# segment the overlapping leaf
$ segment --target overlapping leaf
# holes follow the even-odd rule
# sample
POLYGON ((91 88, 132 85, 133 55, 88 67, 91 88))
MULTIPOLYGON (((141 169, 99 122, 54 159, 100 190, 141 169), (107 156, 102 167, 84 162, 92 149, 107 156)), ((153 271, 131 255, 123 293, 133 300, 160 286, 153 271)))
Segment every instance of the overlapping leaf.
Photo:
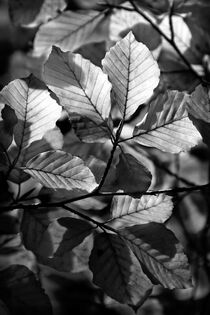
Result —
POLYGON ((52 151, 44 152, 36 156, 28 162, 24 170, 26 172, 40 182, 43 186, 55 189, 62 188, 68 190, 77 189, 84 190, 90 192, 97 186, 94 176, 88 167, 84 165, 82 159, 65 152, 57 150, 58 151, 52 151))
MULTIPOLYGON (((18 120, 14 128, 14 138, 16 146, 11 148, 9 152, 10 157, 14 164, 19 167, 24 166, 27 160, 31 158, 33 155, 37 154, 42 146, 46 148, 46 141, 43 141, 37 146, 38 141, 42 139, 46 132, 54 127, 56 122, 60 116, 62 108, 58 105, 54 99, 52 99, 46 86, 40 81, 34 77, 31 76, 25 79, 17 79, 8 84, 1 92, 2 99, 10 108, 14 110, 18 120)), ((18 172, 13 171, 10 175, 10 179, 15 182, 21 182, 26 179, 18 172)), ((48 145, 48 151, 49 149, 49 143, 48 145)))
MULTIPOLYGON (((135 37, 138 42, 142 42, 144 44, 152 51, 154 56, 154 50, 160 45, 161 41, 161 37, 159 33, 153 28, 151 24, 142 17, 138 12, 120 9, 115 9, 113 13, 110 18, 109 29, 109 38, 113 41, 117 41, 124 37, 131 29, 135 37)), ((129 2, 127 2, 122 6, 125 7, 132 8, 132 5, 129 5, 129 2)), ((151 20, 155 23, 154 17, 147 12, 147 14, 151 20)))
POLYGON ((135 199, 129 196, 114 196, 111 207, 111 218, 108 222, 118 226, 123 227, 139 224, 145 224, 151 222, 157 222, 162 223, 166 221, 172 214, 173 204, 170 197, 161 193, 160 195, 156 195, 152 196, 147 195, 143 196, 139 199, 135 199))
POLYGON ((187 113, 186 106, 188 99, 188 95, 184 93, 176 91, 168 91, 163 94, 159 94, 157 98, 151 103, 146 117, 144 121, 138 124, 135 128, 133 137, 139 144, 150 147, 154 147, 166 152, 177 153, 188 150, 192 147, 198 144, 201 139, 200 135, 190 120, 187 113))
POLYGON ((116 171, 117 181, 119 189, 122 189, 132 195, 132 192, 139 192, 139 195, 140 194, 148 189, 151 183, 152 176, 148 169, 142 164, 133 156, 132 155, 127 153, 124 153, 120 155, 119 162, 116 167, 116 171))
POLYGON ((7 150, 12 141, 13 137, 13 131, 14 127, 17 122, 17 119, 15 115, 13 110, 8 106, 3 104, 0 101, 0 112, 1 110, 0 117, 0 136, 1 134, 0 141, 0 152, 3 151, 7 150))
POLYGON ((58 48, 54 47, 52 52, 45 66, 44 73, 44 80, 51 90, 56 93, 60 101, 61 105, 63 105, 69 114, 76 113, 82 116, 86 117, 99 125, 106 123, 107 118, 108 120, 111 105, 110 100, 110 95, 111 85, 106 76, 99 67, 97 67, 87 60, 78 54, 74 54, 70 52, 64 53, 58 48))
POLYGON ((94 246, 90 258, 89 264, 90 268, 93 273, 93 280, 95 284, 100 286, 107 294, 121 303, 126 303, 135 306, 139 306, 151 292, 152 284, 145 274, 144 274, 138 261, 133 253, 126 245, 126 244, 119 236, 106 233, 96 235, 94 246))
POLYGON ((209 91, 201 85, 198 85, 195 90, 192 94, 188 100, 187 107, 187 109, 190 114, 191 115, 197 119, 203 120, 204 121, 208 123, 210 123, 210 99, 209 95, 210 95, 209 91))
POLYGON ((67 228, 67 230, 63 236, 62 242, 61 242, 59 247, 56 253, 58 256, 63 254, 66 252, 71 250, 82 242, 86 237, 92 233, 93 229, 93 227, 89 222, 82 220, 74 218, 60 218, 58 221, 60 225, 61 225, 67 228))
POLYGON ((126 228, 119 233, 128 241, 130 247, 138 259, 144 267, 144 270, 155 283, 160 283, 165 287, 170 289, 179 288, 186 288, 191 286, 191 276, 187 258, 184 253, 181 244, 177 240, 172 232, 163 225, 158 223, 150 223, 143 225, 138 225, 126 228))
POLYGON ((73 114, 70 118, 72 127, 73 127, 76 134, 80 140, 88 143, 103 142, 104 142, 111 137, 110 136, 107 124, 110 124, 107 122, 108 123, 103 122, 100 124, 98 124, 85 117, 78 116, 74 115, 73 114))
POLYGON ((40 27, 36 35, 34 42, 34 53, 39 56, 48 53, 53 45, 59 46, 62 50, 67 51, 74 51, 83 45, 91 42, 102 41, 103 31, 101 33, 101 38, 97 38, 96 31, 103 27, 101 24, 99 28, 99 23, 103 24, 104 21, 106 25, 106 20, 105 15, 106 11, 87 11, 79 11, 75 12, 71 11, 66 11, 62 13, 52 20, 45 24, 40 27))
POLYGON ((45 315, 52 315, 52 308, 48 297, 41 286, 41 284, 36 278, 34 274, 27 267, 23 266, 17 264, 9 267, 5 270, 0 272, 0 288, 2 297, 9 307, 13 314, 17 312, 20 314, 25 314, 38 315, 36 314, 45 315))
POLYGON ((9 10, 11 18, 14 24, 17 25, 28 26, 33 27, 37 26, 42 23, 46 22, 49 18, 51 18, 55 17, 58 13, 58 11, 63 11, 67 4, 67 1, 63 0, 38 0, 34 1, 24 0, 9 0, 9 10))
POLYGON ((102 62, 103 66, 104 72, 108 74, 110 80, 113 86, 116 102, 119 107, 123 118, 127 119, 136 111, 139 106, 147 101, 152 96, 154 88, 158 85, 159 79, 159 68, 151 53, 145 45, 136 41, 131 31, 126 37, 121 40, 113 47, 109 51, 102 62))

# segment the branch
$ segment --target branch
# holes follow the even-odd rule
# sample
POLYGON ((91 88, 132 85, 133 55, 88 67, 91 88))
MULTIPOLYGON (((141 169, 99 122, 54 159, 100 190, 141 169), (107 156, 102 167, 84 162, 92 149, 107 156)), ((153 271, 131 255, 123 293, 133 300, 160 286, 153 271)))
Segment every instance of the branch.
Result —
POLYGON ((178 193, 197 191, 202 191, 210 187, 210 183, 206 183, 208 184, 199 185, 195 185, 191 187, 179 187, 170 189, 162 190, 145 191, 141 192, 142 191, 128 192, 102 192, 94 191, 91 193, 73 198, 57 202, 42 202, 35 204, 14 203, 10 205, 1 207, 1 212, 11 211, 15 209, 31 210, 33 209, 53 207, 62 207, 66 206, 66 204, 72 203, 76 201, 87 199, 91 197, 106 197, 111 196, 109 197, 117 196, 130 195, 136 197, 147 195, 167 194, 172 196, 177 194, 178 193))

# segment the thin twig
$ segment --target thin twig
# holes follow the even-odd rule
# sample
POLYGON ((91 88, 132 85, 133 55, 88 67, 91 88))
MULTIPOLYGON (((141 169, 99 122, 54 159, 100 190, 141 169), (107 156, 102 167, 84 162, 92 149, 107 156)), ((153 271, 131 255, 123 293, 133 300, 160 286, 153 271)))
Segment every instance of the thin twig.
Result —
POLYGON ((91 193, 73 198, 57 202, 41 202, 37 204, 28 204, 20 203, 12 204, 7 206, 1 207, 1 212, 12 211, 10 210, 19 209, 23 209, 27 210, 40 208, 55 207, 63 207, 67 204, 72 203, 79 200, 83 200, 92 197, 109 197, 129 195, 136 197, 147 195, 152 195, 165 194, 172 195, 172 196, 178 193, 197 191, 202 191, 210 187, 210 183, 206 183, 208 184, 199 185, 195 185, 191 187, 181 187, 169 189, 161 190, 147 191, 140 192, 142 191, 130 192, 102 192, 94 191, 91 193))

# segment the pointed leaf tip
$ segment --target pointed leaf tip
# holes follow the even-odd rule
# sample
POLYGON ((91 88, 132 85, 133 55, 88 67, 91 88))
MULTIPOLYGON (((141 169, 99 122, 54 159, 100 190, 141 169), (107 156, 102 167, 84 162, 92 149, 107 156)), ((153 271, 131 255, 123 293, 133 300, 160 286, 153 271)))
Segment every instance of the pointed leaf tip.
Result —
POLYGON ((148 100, 152 95, 155 88, 159 82, 160 71, 158 65, 148 48, 143 44, 136 41, 132 32, 129 32, 126 37, 116 43, 106 55, 102 62, 104 72, 107 73, 112 84, 117 104, 119 108, 123 118, 127 119, 136 111, 139 106, 148 101, 148 100))

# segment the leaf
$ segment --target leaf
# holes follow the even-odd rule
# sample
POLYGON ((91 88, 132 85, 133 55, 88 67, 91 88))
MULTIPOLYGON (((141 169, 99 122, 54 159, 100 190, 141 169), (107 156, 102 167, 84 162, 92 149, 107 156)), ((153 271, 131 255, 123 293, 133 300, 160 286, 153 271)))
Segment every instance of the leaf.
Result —
POLYGON ((139 199, 135 199, 129 196, 114 196, 111 207, 111 218, 108 222, 113 224, 117 226, 124 227, 139 224, 145 224, 150 222, 154 222, 163 223, 172 215, 173 204, 170 197, 162 194, 151 196, 147 195, 143 196, 139 199))
MULTIPOLYGON (((48 209, 48 211, 43 211, 42 209, 30 210, 25 211, 23 217, 21 225, 21 231, 24 243, 26 248, 34 252, 39 260, 41 255, 52 255, 52 251, 54 251, 52 248, 52 240, 48 232, 48 227, 58 218, 68 215, 68 211, 62 210, 58 208, 52 209, 48 209), (45 246, 47 242, 48 246, 45 246)), ((65 229, 58 224, 57 225, 53 225, 54 229, 54 235, 57 236, 61 234, 57 231, 62 231, 62 234, 65 229)))
MULTIPOLYGON (((14 139, 17 146, 12 148, 10 154, 13 161, 13 167, 16 166, 20 167, 24 165, 28 158, 31 158, 31 154, 34 150, 28 147, 37 141, 42 139, 45 133, 49 130, 55 127, 56 122, 60 117, 61 111, 62 109, 50 95, 46 86, 40 81, 34 77, 32 76, 25 79, 17 79, 8 84, 1 92, 2 99, 9 107, 15 111, 18 121, 14 128, 14 139)), ((16 182, 20 182, 18 178, 16 182)))
POLYGON ((111 84, 112 82, 116 102, 121 112, 123 119, 127 119, 136 111, 139 106, 147 101, 152 96, 154 88, 158 85, 160 72, 157 63, 148 49, 145 45, 136 41, 131 31, 129 33, 125 38, 121 40, 113 47, 110 50, 102 61, 104 72, 108 74, 111 84))
POLYGON ((24 169, 25 172, 29 174, 41 183, 43 186, 55 189, 62 188, 68 190, 77 189, 84 190, 90 192, 94 190, 97 186, 94 176, 88 167, 84 165, 84 162, 79 158, 68 153, 62 151, 56 150, 58 151, 50 151, 41 153, 29 161, 24 169))
MULTIPOLYGON (((161 37, 159 33, 153 28, 151 24, 142 17, 138 12, 125 10, 121 9, 117 9, 112 11, 113 12, 110 18, 109 29, 109 38, 113 41, 117 41, 124 37, 132 30, 136 40, 146 45, 148 49, 153 51, 160 45, 161 41, 161 37)), ((150 15, 147 11, 147 16, 156 24, 156 20, 153 15, 150 15)), ((132 6, 127 2, 124 7, 132 8, 132 6)), ((153 53, 154 56, 154 51, 153 53)))
POLYGON ((30 270, 24 266, 18 265, 13 265, 5 270, 0 272, 0 286, 1 294, 3 299, 9 307, 12 313, 25 314, 38 315, 36 314, 45 315, 52 315, 52 308, 48 297, 45 293, 41 286, 40 282, 36 279, 34 274, 30 270))
POLYGON ((185 93, 174 91, 166 91, 166 93, 162 93, 150 104, 147 115, 144 121, 140 123, 135 127, 133 137, 139 144, 150 147, 154 147, 165 152, 174 153, 178 153, 182 151, 186 151, 198 144, 201 138, 200 135, 188 117, 186 106, 189 96, 185 93))
POLYGON ((191 95, 189 99, 187 104, 187 108, 189 115, 190 118, 202 136, 204 142, 210 147, 210 141, 209 137, 210 127, 210 110, 209 89, 205 88, 200 85, 199 85, 191 95))
POLYGON ((93 121, 89 120, 88 118, 79 116, 74 114, 72 118, 72 115, 70 118, 71 124, 77 136, 80 140, 88 143, 103 142, 107 141, 110 137, 108 126, 107 127, 108 122, 106 123, 102 122, 101 124, 98 124, 93 121))
POLYGON ((183 252, 183 249, 181 245, 177 240, 172 232, 166 228, 163 224, 157 223, 149 223, 147 224, 133 226, 120 231, 120 235, 127 241, 130 247, 142 265, 143 269, 153 282, 161 284, 166 288, 172 289, 177 288, 186 288, 191 287, 191 276, 187 258, 183 252))
POLYGON ((0 141, 0 152, 7 150, 11 143, 12 143, 13 135, 13 131, 14 127, 17 122, 17 119, 13 110, 7 105, 0 103, 0 108, 1 112, 0 117, 0 136, 1 134, 0 141))
POLYGON ((53 18, 57 15, 59 11, 63 11, 67 4, 68 3, 64 0, 38 0, 34 1, 26 0, 9 0, 9 11, 11 19, 15 25, 27 26, 31 27, 35 27, 42 23, 46 22, 49 18, 53 18))
POLYGON ((203 85, 198 85, 195 90, 190 96, 188 100, 187 107, 187 109, 190 114, 191 115, 197 119, 200 119, 208 123, 210 123, 210 93, 208 89, 203 87, 201 86, 203 85))
POLYGON ((119 162, 116 167, 116 171, 117 181, 119 189, 122 189, 127 192, 127 193, 132 195, 132 192, 139 192, 139 194, 146 191, 149 187, 151 183, 152 176, 148 169, 136 159, 131 155, 126 153, 122 153, 119 158, 119 162))
POLYGON ((66 111, 71 115, 72 112, 88 118, 99 125, 106 122, 109 116, 111 104, 110 99, 111 84, 109 82, 106 75, 102 72, 102 70, 94 65, 89 61, 85 59, 80 55, 69 52, 64 54, 59 48, 53 47, 52 52, 44 68, 44 80, 49 87, 58 97, 61 105, 65 107, 66 111))
POLYGON ((38 56, 49 53, 53 44, 59 47, 64 51, 74 51, 79 48, 83 45, 92 42, 102 41, 104 36, 103 32, 105 31, 107 21, 109 20, 106 17, 106 11, 90 11, 87 10, 83 11, 79 11, 75 12, 71 11, 66 11, 62 13, 52 20, 45 24, 40 27, 35 37, 34 44, 34 54, 38 56), (97 35, 97 31, 100 33, 97 35))
POLYGON ((68 218, 62 218, 58 219, 58 223, 63 226, 67 228, 67 230, 63 236, 62 242, 61 242, 59 247, 56 253, 57 256, 62 255, 66 252, 71 250, 82 242, 86 237, 92 233, 94 228, 89 222, 82 220, 74 218, 70 218, 66 217, 68 218))
POLYGON ((127 247, 125 242, 117 235, 105 233, 96 235, 93 249, 91 253, 89 264, 90 268, 93 273, 93 282, 104 290, 106 294, 107 294, 121 303, 125 303, 134 306, 140 306, 151 292, 152 286, 151 282, 143 272, 135 256, 129 248, 127 247))

